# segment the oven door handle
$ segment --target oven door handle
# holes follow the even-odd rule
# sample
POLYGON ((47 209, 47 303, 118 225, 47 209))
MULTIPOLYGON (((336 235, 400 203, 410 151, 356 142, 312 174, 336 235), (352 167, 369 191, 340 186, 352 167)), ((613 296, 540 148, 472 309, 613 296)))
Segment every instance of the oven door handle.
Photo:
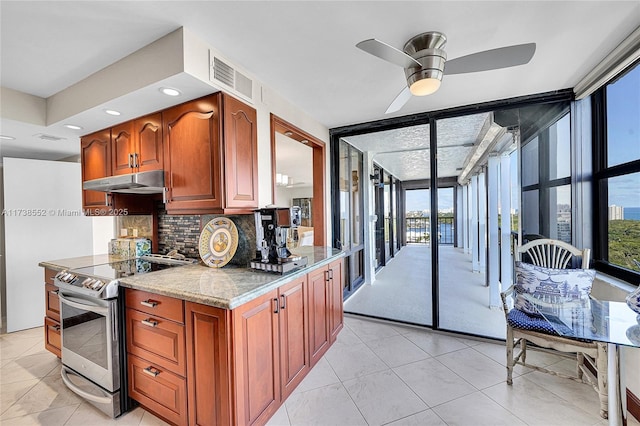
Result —
POLYGON ((103 307, 99 306, 86 304, 73 301, 66 297, 61 291, 58 295, 60 302, 68 305, 75 308, 92 312, 105 316, 108 315, 109 311, 108 307, 103 307))
POLYGON ((66 386, 72 391, 78 395, 88 400, 98 403, 108 404, 112 403, 112 399, 107 396, 101 396, 92 394, 85 391, 81 389, 71 382, 68 376, 69 372, 71 374, 78 375, 75 373, 67 369, 63 366, 61 369, 61 377, 66 386))

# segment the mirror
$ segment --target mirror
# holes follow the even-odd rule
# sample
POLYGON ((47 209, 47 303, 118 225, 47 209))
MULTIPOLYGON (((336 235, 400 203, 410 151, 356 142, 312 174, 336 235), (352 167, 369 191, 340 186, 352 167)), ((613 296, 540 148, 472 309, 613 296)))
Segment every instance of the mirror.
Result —
POLYGON ((272 114, 271 119, 272 175, 272 202, 275 206, 282 207, 299 206, 301 210, 301 223, 295 239, 298 245, 305 246, 325 246, 324 201, 325 194, 324 143, 318 139, 289 123, 272 114))

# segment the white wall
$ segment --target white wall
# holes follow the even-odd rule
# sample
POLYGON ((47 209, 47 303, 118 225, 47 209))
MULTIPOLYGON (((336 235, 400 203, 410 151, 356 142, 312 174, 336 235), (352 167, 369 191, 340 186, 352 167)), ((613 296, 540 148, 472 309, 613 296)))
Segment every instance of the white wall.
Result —
POLYGON ((96 247, 100 253, 107 253, 106 241, 113 235, 113 218, 101 218, 95 222, 99 225, 94 230, 94 219, 81 215, 82 204, 81 195, 81 165, 76 163, 10 158, 4 158, 4 199, 6 291, 4 298, 6 302, 6 327, 9 332, 43 325, 44 310, 43 269, 37 265, 42 261, 87 255, 94 252, 94 240, 103 247, 96 247))
POLYGON ((279 207, 287 207, 292 205, 293 198, 313 198, 313 187, 294 187, 290 188, 284 187, 276 187, 275 198, 274 204, 279 207))

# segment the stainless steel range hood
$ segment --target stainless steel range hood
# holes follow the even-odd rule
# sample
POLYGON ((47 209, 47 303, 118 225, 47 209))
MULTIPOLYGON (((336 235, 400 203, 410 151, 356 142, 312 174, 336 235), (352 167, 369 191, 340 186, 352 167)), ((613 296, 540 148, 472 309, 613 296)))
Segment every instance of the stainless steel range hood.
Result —
POLYGON ((152 171, 142 172, 96 179, 83 182, 83 189, 104 192, 122 193, 149 194, 162 193, 165 191, 164 180, 164 170, 154 170, 152 171))

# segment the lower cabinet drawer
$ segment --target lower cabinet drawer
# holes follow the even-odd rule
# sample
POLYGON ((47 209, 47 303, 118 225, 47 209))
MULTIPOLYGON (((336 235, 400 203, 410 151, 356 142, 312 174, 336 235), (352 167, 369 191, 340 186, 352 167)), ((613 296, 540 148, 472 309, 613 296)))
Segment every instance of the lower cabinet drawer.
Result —
POLYGON ((60 358, 61 356, 61 346, 60 323, 48 317, 45 317, 44 320, 45 348, 60 358))
POLYGON ((171 422, 180 425, 188 424, 187 413, 187 405, 186 400, 187 394, 186 379, 159 367, 145 360, 130 354, 128 355, 129 391, 131 397, 145 407, 171 422))

